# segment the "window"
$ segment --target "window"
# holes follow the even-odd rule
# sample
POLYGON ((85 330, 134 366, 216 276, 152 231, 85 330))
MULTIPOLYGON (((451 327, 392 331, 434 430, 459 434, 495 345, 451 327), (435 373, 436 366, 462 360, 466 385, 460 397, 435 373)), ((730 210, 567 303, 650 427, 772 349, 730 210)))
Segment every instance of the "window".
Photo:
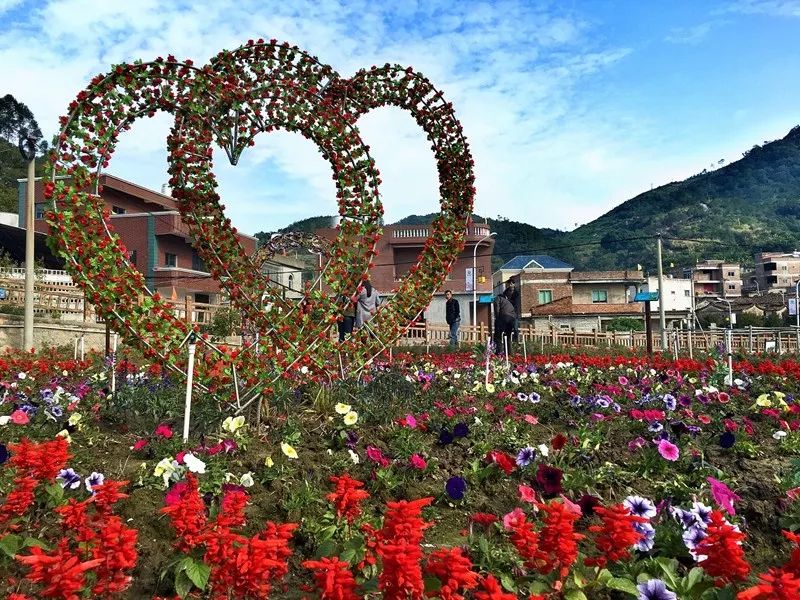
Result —
POLYGON ((728 270, 727 275, 731 277, 735 276, 735 272, 733 271, 729 271, 728 270))
POLYGON ((786 271, 788 270, 788 266, 786 265, 782 265, 781 268, 782 271, 786 271))
POLYGON ((291 272, 288 276, 288 288, 291 290, 295 289, 294 288, 294 276, 291 272))
POLYGON ((728 289, 731 290, 735 290, 736 288, 735 284, 728 284, 728 289))
POLYGON ((192 250, 192 269, 196 271, 205 272, 209 272, 203 260, 201 259, 196 250, 192 250))
POLYGON ((47 210, 46 203, 35 203, 35 219, 43 219, 47 210))
POLYGON ((685 295, 685 297, 690 297, 691 293, 690 290, 686 289, 685 291, 684 289, 685 295))
POLYGON ((125 208, 117 206, 112 205, 112 209, 111 210, 112 214, 117 214, 117 215, 121 214, 125 214, 126 212, 125 208))
POLYGON ((164 266, 169 267, 177 267, 177 255, 170 253, 165 253, 165 259, 164 266))
POLYGON ((592 303, 607 303, 608 299, 607 290, 592 290, 592 303))
POLYGON ((210 298, 210 294, 204 293, 196 293, 195 292, 194 297, 195 302, 205 304, 209 304, 211 303, 210 298))
POLYGON ((538 302, 540 305, 550 303, 552 302, 552 290, 538 290, 538 302))

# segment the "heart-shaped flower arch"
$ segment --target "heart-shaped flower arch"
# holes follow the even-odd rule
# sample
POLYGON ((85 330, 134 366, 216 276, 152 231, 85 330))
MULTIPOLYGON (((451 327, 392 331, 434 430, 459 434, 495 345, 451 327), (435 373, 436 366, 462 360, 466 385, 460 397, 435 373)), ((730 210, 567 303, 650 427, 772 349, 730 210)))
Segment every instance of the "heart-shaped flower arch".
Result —
POLYGON ((53 210, 48 215, 56 250, 67 259, 68 269, 101 314, 113 321, 127 340, 176 371, 184 372, 181 350, 189 329, 162 298, 145 287, 143 276, 131 265, 125 247, 114 232, 98 188, 100 170, 108 165, 119 135, 138 118, 166 110, 176 118, 169 140, 171 186, 198 253, 228 293, 232 302, 261 334, 257 343, 241 350, 200 352, 197 380, 213 392, 240 376, 242 384, 260 394, 273 381, 301 369, 330 376, 340 371, 337 353, 346 353, 351 371, 359 371, 396 340, 428 303, 462 248, 474 197, 473 159, 451 106, 427 79, 412 70, 390 65, 361 71, 349 79, 342 79, 328 66, 293 46, 260 40, 219 55, 203 68, 170 57, 147 63, 119 65, 106 75, 97 76, 71 105, 51 155, 46 196, 53 198, 53 210), (315 284, 305 291, 313 310, 307 314, 281 297, 243 251, 219 201, 212 169, 212 145, 221 145, 234 163, 258 133, 278 129, 298 132, 314 142, 329 163, 336 183, 341 226, 320 276, 331 293, 319 292, 315 284), (341 312, 341 297, 352 297, 368 274, 380 234, 379 175, 354 123, 363 113, 386 104, 408 109, 432 143, 440 178, 441 210, 418 261, 370 323, 342 345, 331 335, 341 312))

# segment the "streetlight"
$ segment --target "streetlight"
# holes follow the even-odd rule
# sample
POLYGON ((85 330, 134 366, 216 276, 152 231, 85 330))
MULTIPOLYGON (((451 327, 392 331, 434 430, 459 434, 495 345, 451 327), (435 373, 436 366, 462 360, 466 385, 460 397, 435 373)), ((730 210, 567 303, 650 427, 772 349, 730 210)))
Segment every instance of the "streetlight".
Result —
POLYGON ((498 234, 495 232, 491 232, 476 242, 473 252, 473 319, 472 323, 473 327, 477 327, 477 267, 476 263, 477 255, 477 250, 480 244, 486 240, 490 239, 492 237, 498 234))
POLYGON ((798 298, 800 295, 800 280, 798 280, 795 285, 796 295, 795 302, 796 324, 796 340, 797 350, 800 354, 800 303, 798 302, 798 298))

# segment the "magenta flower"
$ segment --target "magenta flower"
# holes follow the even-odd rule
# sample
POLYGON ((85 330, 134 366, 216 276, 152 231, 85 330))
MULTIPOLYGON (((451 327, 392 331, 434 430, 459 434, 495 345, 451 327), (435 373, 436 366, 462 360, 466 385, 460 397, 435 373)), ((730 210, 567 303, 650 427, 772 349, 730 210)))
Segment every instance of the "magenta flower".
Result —
POLYGON ((711 493, 714 500, 720 507, 725 510, 731 515, 735 515, 736 512, 732 502, 740 500, 742 499, 736 494, 724 483, 712 477, 706 477, 711 487, 711 493))
POLYGON ((427 464, 423 457, 418 454, 413 454, 410 458, 410 463, 412 467, 416 469, 423 470, 426 468, 427 464))
POLYGON ((171 428, 168 424, 163 423, 159 424, 154 433, 158 436, 167 439, 171 438, 173 436, 173 432, 171 428))
POLYGON ((658 440, 658 451, 661 456, 665 459, 671 461, 675 461, 679 458, 680 452, 679 448, 675 445, 665 439, 658 440))

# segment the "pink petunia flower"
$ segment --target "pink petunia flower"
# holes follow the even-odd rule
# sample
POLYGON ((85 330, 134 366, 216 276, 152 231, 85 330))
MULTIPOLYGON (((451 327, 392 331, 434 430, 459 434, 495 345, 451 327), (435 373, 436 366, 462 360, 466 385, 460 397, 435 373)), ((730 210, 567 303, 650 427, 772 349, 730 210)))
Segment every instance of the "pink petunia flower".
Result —
POLYGON ((167 439, 171 438, 173 436, 173 432, 170 426, 162 422, 156 429, 154 433, 158 436, 167 439))
POLYGON ((526 502, 532 503, 536 502, 536 494, 534 489, 521 483, 518 487, 519 494, 521 499, 526 502))
POLYGON ((428 466, 424 458, 418 454, 414 454, 410 457, 409 461, 412 467, 416 469, 423 470, 428 466))
POLYGON ((665 439, 661 439, 658 443, 658 451, 661 456, 665 459, 671 461, 675 461, 679 458, 680 452, 679 448, 674 444, 665 439))
POLYGON ((10 416, 11 422, 17 425, 24 425, 28 424, 30 420, 28 415, 24 410, 19 409, 12 412, 10 416))
POLYGON ((138 439, 134 444, 132 449, 136 451, 141 450, 147 446, 149 442, 145 439, 138 439))
POLYGON ((506 530, 510 530, 515 528, 523 521, 521 520, 525 518, 525 514, 521 508, 517 507, 512 511, 503 516, 503 525, 506 530))
POLYGON ((417 422, 413 414, 408 414, 405 418, 406 425, 410 428, 414 429, 417 425, 417 422))
POLYGON ((732 502, 740 500, 742 499, 736 494, 724 483, 712 477, 706 477, 711 487, 711 493, 714 500, 720 507, 725 510, 731 515, 735 515, 736 512, 732 502))

